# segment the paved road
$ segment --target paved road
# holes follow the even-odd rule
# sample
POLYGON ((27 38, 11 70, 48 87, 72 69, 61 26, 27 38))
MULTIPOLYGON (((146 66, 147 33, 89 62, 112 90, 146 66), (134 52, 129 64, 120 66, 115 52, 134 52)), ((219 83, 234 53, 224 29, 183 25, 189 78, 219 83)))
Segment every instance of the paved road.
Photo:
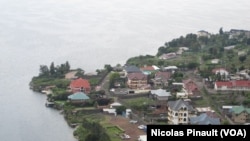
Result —
POLYGON ((106 91, 105 92, 105 94, 108 98, 111 97, 109 89, 109 79, 110 73, 108 73, 105 77, 101 83, 101 85, 100 85, 102 90, 106 91))

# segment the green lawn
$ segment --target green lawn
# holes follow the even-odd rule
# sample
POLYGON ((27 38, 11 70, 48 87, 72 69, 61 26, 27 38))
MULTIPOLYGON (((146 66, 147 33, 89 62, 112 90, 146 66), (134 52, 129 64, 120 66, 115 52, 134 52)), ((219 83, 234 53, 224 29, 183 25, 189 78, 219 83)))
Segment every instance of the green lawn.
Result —
POLYGON ((123 101, 125 106, 133 109, 141 111, 141 110, 146 111, 144 110, 148 109, 148 106, 154 104, 155 102, 155 101, 149 98, 145 97, 140 97, 138 98, 128 99, 124 99, 123 101))

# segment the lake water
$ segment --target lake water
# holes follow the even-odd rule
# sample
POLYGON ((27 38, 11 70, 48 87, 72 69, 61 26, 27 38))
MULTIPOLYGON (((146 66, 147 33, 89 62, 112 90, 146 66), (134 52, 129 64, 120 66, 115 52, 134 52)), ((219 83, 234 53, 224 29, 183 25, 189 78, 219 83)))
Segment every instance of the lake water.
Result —
POLYGON ((250 30, 250 2, 247 0, 218 0, 214 1, 202 0, 95 0, 7 0, 0 0, 0 86, 1 90, 0 95, 0 137, 1 141, 75 141, 72 135, 73 130, 67 125, 63 117, 59 112, 44 106, 46 97, 43 95, 35 93, 29 90, 28 84, 33 76, 39 74, 39 64, 49 65, 52 61, 56 64, 60 64, 69 61, 72 68, 81 68, 88 72, 103 68, 105 64, 124 64, 128 58, 135 56, 148 54, 153 55, 157 54, 157 49, 166 42, 183 35, 190 33, 196 33, 200 30, 205 30, 212 33, 217 33, 222 26, 224 31, 232 29, 241 29, 250 30))

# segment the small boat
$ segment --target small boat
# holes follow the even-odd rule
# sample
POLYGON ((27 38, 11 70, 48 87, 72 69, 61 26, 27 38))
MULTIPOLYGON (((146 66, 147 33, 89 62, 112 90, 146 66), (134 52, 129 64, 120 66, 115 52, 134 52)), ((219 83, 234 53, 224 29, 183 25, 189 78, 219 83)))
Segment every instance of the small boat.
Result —
POLYGON ((45 104, 46 107, 53 107, 54 106, 54 102, 50 102, 48 100, 45 104))

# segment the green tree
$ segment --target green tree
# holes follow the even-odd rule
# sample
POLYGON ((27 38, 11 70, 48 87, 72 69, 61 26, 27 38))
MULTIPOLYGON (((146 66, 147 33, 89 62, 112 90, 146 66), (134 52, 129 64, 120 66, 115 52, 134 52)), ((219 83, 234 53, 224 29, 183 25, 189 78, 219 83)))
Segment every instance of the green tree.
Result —
POLYGON ((97 74, 100 74, 101 72, 101 70, 100 69, 96 69, 97 74))
POLYGON ((246 55, 242 55, 244 56, 240 56, 239 59, 239 60, 242 64, 246 59, 247 58, 246 55))
POLYGON ((223 29, 222 26, 219 30, 219 34, 221 35, 225 32, 223 32, 223 29))
POLYGON ((70 70, 70 65, 68 61, 66 61, 65 66, 65 72, 69 72, 70 70))
POLYGON ((52 62, 50 66, 50 74, 53 76, 55 73, 55 69, 54 62, 52 62))
POLYGON ((40 65, 40 72, 39 76, 48 76, 49 74, 49 70, 47 65, 40 65))
POLYGON ((79 68, 75 71, 77 71, 76 76, 79 77, 83 77, 85 72, 85 71, 80 68, 79 68))
POLYGON ((164 61, 163 60, 159 60, 158 62, 158 66, 163 66, 164 65, 164 61))
POLYGON ((83 121, 82 125, 81 125, 74 131, 74 135, 78 137, 79 141, 111 141, 110 137, 108 135, 105 130, 100 124, 101 123, 95 122, 91 122, 85 119, 83 119, 83 121))
POLYGON ((111 72, 113 69, 111 65, 109 64, 105 64, 104 67, 108 72, 111 72))
POLYGON ((118 63, 116 66, 117 67, 121 67, 121 64, 118 63))
POLYGON ((187 64, 187 66, 189 69, 193 69, 197 68, 199 64, 196 62, 191 62, 187 64))
POLYGON ((158 48, 158 51, 157 56, 159 56, 167 52, 167 50, 165 46, 162 46, 158 48))
POLYGON ((57 76, 60 77, 62 77, 64 75, 65 71, 65 64, 60 64, 62 65, 57 65, 56 70, 57 70, 56 73, 57 71, 57 76))
POLYGON ((126 107, 124 106, 120 106, 116 108, 116 111, 117 115, 122 115, 122 113, 126 111, 126 107))
POLYGON ((113 88, 114 86, 115 81, 119 79, 120 79, 120 74, 117 72, 113 72, 115 73, 111 73, 109 77, 110 84, 110 88, 113 88))

